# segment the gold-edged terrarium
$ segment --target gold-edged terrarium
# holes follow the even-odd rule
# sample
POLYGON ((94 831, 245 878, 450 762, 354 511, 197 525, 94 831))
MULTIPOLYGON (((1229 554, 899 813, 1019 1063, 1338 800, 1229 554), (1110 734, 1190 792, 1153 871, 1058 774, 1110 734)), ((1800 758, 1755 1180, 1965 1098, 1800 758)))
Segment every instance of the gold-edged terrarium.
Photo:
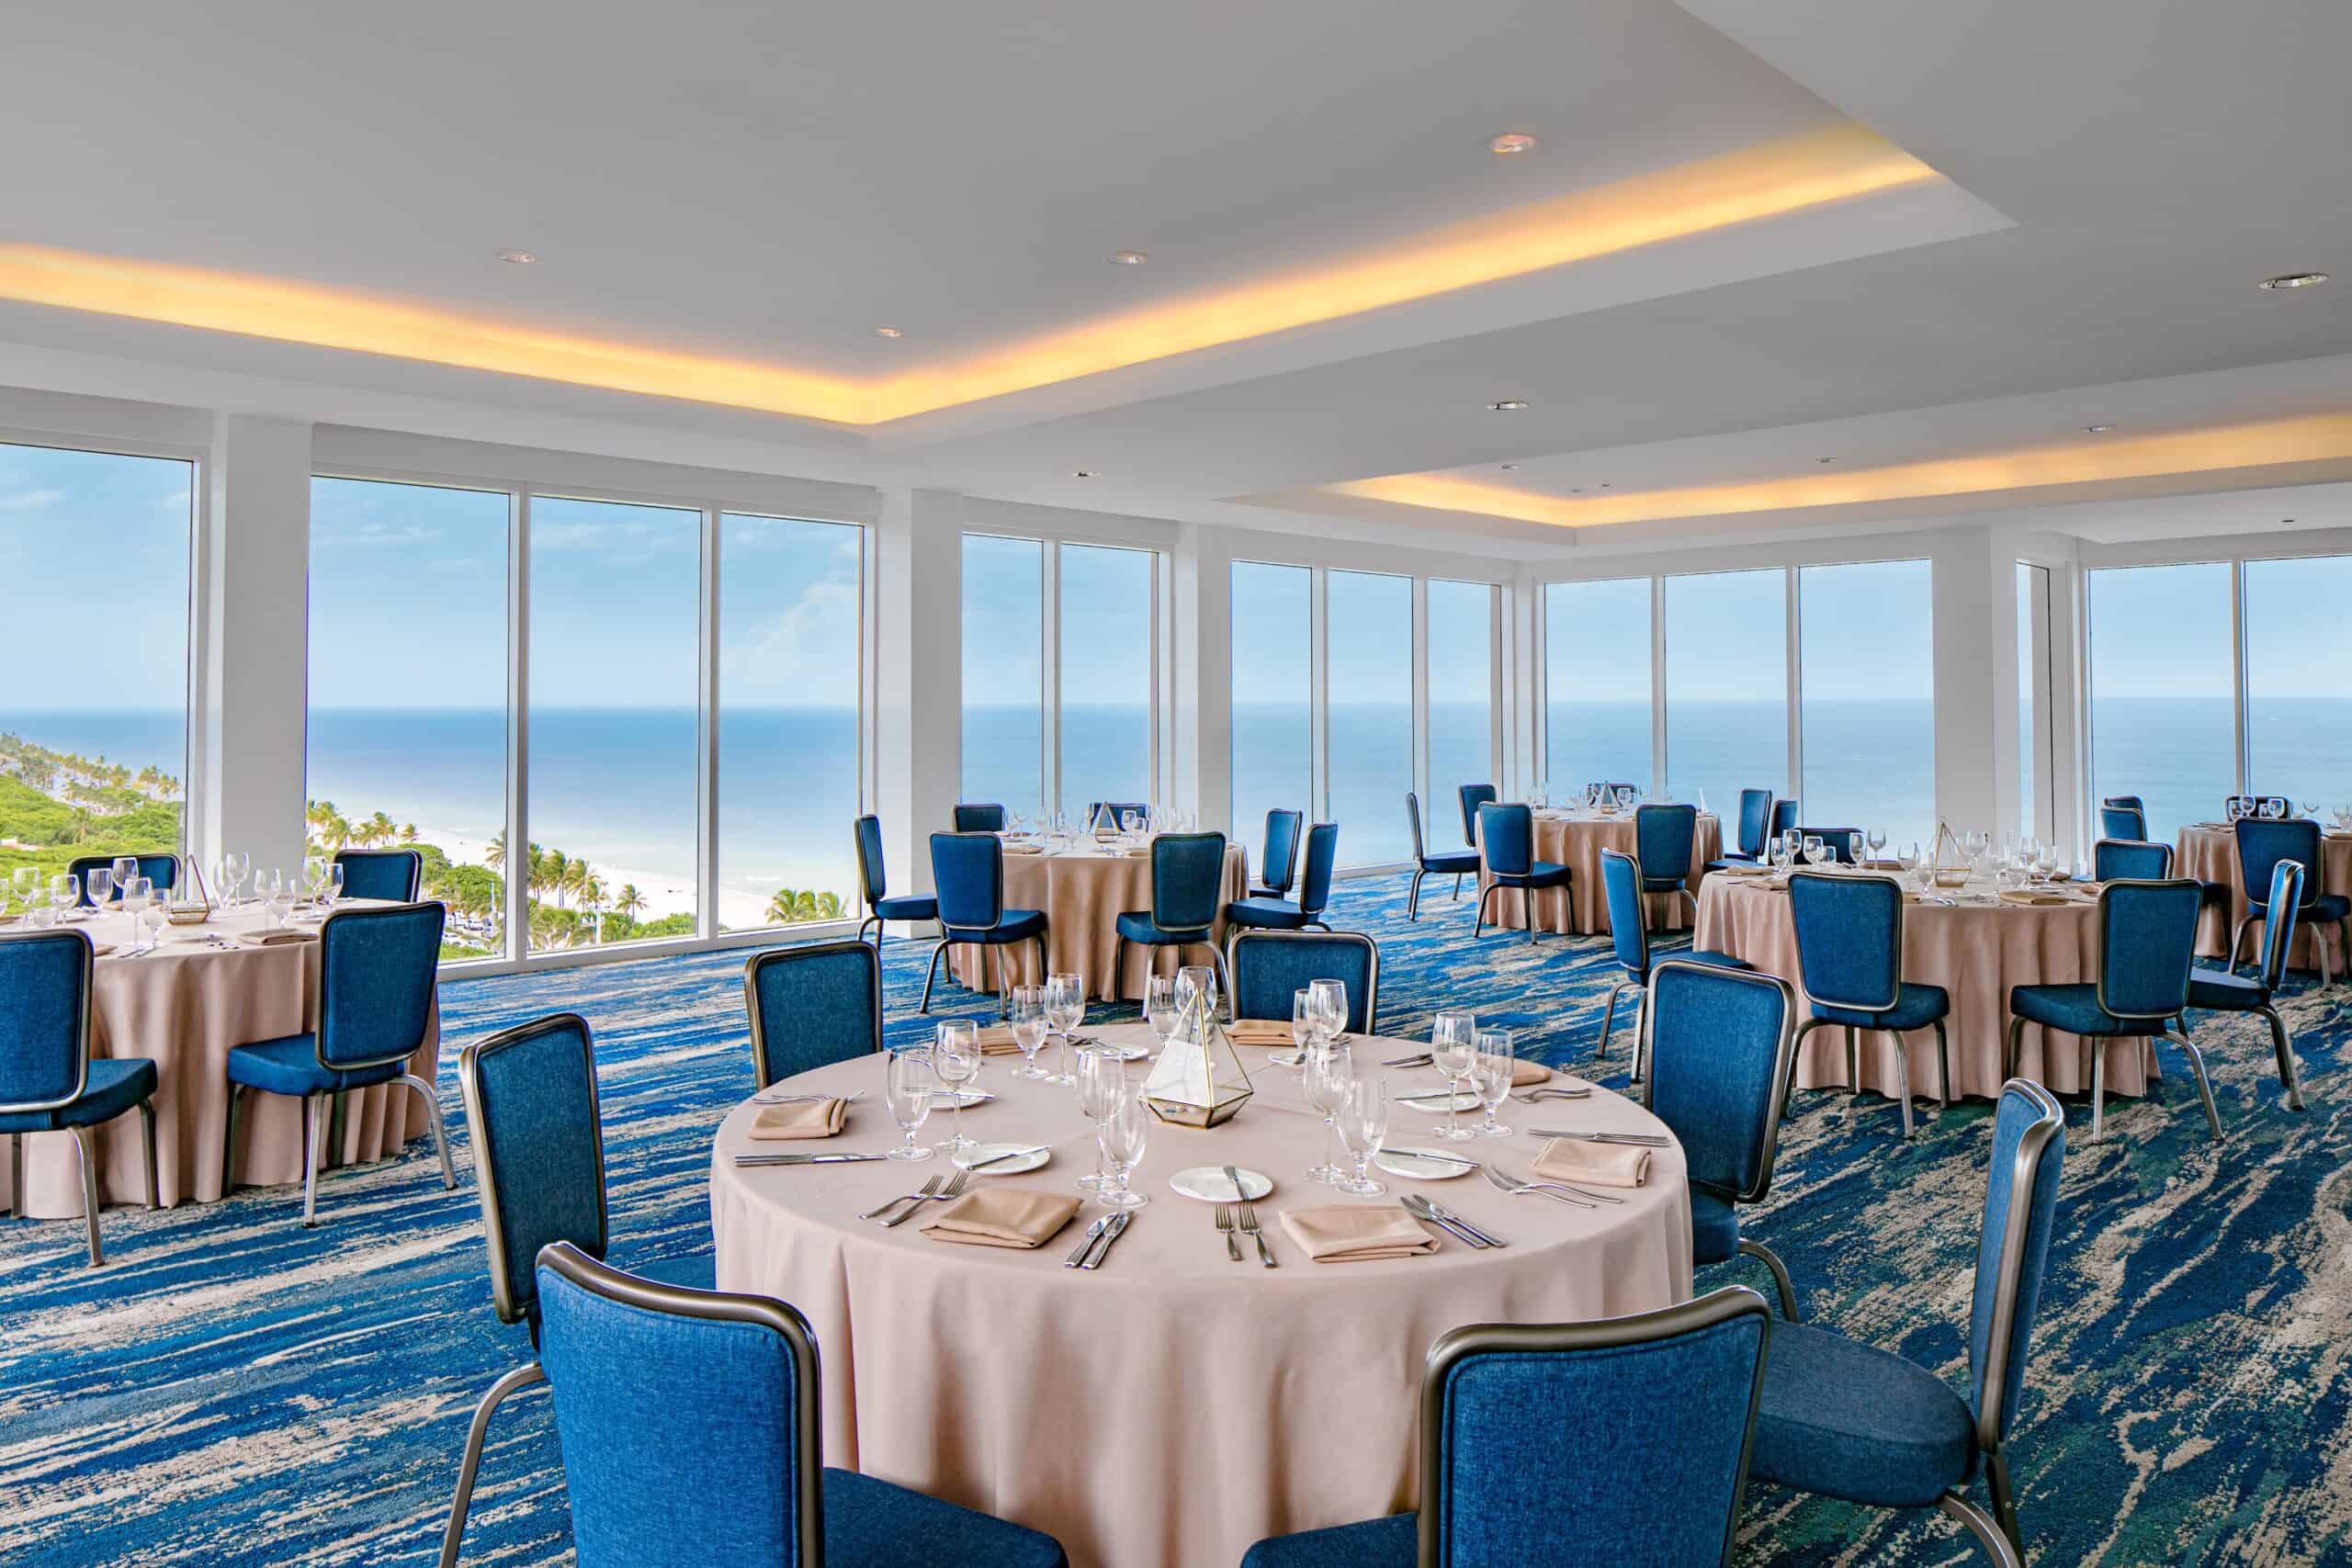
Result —
POLYGON ((1239 1055, 1216 1016, 1211 992, 1201 990, 1187 1005, 1175 1031, 1141 1089, 1147 1108, 1164 1123, 1195 1128, 1212 1128, 1232 1118, 1254 1092, 1239 1055))

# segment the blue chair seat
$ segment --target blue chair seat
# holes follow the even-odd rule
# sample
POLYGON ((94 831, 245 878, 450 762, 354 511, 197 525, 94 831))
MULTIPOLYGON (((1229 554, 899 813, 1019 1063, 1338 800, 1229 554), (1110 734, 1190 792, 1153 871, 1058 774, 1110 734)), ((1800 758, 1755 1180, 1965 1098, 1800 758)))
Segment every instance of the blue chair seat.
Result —
POLYGON ((1569 881, 1570 868, 1562 864, 1537 861, 1532 863, 1529 872, 1523 875, 1495 874, 1494 882, 1508 886, 1525 886, 1538 888, 1566 885, 1569 881))
POLYGON ((1950 1013, 1950 1001, 1948 992, 1940 987, 1904 982, 1894 1007, 1880 1013, 1815 1002, 1811 1010, 1815 1018, 1835 1023, 1866 1029, 1904 1032, 1926 1027, 1950 1013))
POLYGON ((2025 986, 2011 988, 2008 1010, 2016 1016, 2040 1025, 2078 1034, 2111 1036, 2155 1035, 2164 1032, 2165 1020, 2123 1020, 2108 1013, 2098 1005, 2097 986, 2089 983, 2025 986))
POLYGON ((1254 897, 1228 903, 1226 908, 1227 919, 1231 924, 1257 929, 1295 930, 1304 928, 1310 920, 1295 904, 1272 897, 1254 897))
POLYGON ((928 895, 891 897, 879 899, 872 907, 872 914, 887 921, 899 922, 926 921, 937 919, 937 902, 935 897, 928 895))
POLYGON ((1242 1560, 1242 1568, 1412 1568, 1418 1560, 1418 1514, 1408 1513, 1264 1540, 1254 1544, 1242 1560))
POLYGON ((1173 945, 1179 943, 1209 942, 1212 939, 1210 927, 1190 928, 1180 930, 1161 928, 1154 922, 1148 911, 1131 911, 1119 914, 1114 923, 1117 935, 1124 941, 1150 945, 1173 945))
POLYGON ((1432 874, 1465 874, 1477 873, 1481 864, 1480 856, 1475 849, 1424 854, 1419 861, 1420 868, 1432 874))
POLYGON ((93 1058, 88 1065, 85 1090, 80 1099, 68 1105, 43 1111, 0 1113, 0 1134, 21 1134, 98 1125, 127 1112, 155 1093, 158 1080, 155 1062, 141 1058, 93 1058))
POLYGON ((1044 935, 1047 929, 1047 918, 1042 910, 1003 909, 998 925, 986 930, 959 929, 944 933, 948 942, 958 943, 1003 944, 1030 940, 1044 935))
POLYGON ((1756 858, 1737 851, 1726 851, 1720 859, 1706 863, 1705 870, 1711 873, 1722 871, 1733 865, 1754 865, 1759 863, 1756 858))
POLYGON ((2258 978, 2216 970, 2199 969, 2192 971, 2188 998, 2188 1006, 2199 1009, 2233 1011, 2249 1010, 2268 1004, 2270 993, 2258 978))
MULTIPOLYGON (((2323 893, 2307 899, 2298 907, 2298 918, 2306 922, 2324 923, 2340 921, 2352 917, 2352 898, 2343 895, 2323 893)), ((2259 919, 2267 905, 2256 902, 2248 906, 2256 918, 2259 919)))
POLYGON ((1826 1330, 1800 1325, 1773 1324, 1753 1439, 1750 1477, 1860 1504, 1894 1507, 1930 1506, 1944 1491, 1970 1480, 1976 1462, 1973 1414, 1967 1404, 1942 1379, 1906 1359, 1826 1330))
POLYGON ((1729 1261, 1737 1255, 1740 1235, 1736 1211, 1729 1200, 1694 1186, 1690 1190, 1693 1235, 1693 1264, 1705 1265, 1729 1261))
POLYGON ((1641 882, 1642 891, 1647 894, 1668 894, 1682 892, 1688 890, 1685 876, 1679 874, 1669 876, 1644 877, 1641 882))
POLYGON ((1724 969, 1748 971, 1753 968, 1749 963, 1730 954, 1712 950, 1689 949, 1668 953, 1664 956, 1688 960, 1724 969))
POLYGON ((825 1561, 862 1568, 922 1568, 932 1563, 987 1563, 992 1568, 1065 1568, 1067 1556, 1053 1537, 879 1479, 829 1467, 820 1475, 825 1561))
POLYGON ((406 1071, 406 1059, 356 1071, 326 1068, 318 1062, 314 1035, 307 1032, 274 1040, 232 1047, 228 1055, 227 1073, 229 1082, 278 1095, 298 1097, 364 1088, 397 1079, 406 1071))

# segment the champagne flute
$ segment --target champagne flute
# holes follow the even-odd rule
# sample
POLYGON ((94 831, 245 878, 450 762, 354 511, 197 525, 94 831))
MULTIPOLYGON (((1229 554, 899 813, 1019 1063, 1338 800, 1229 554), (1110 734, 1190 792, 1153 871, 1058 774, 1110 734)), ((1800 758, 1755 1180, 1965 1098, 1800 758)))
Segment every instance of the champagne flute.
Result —
MULTIPOLYGON (((1074 1045, 1074 1032, 1082 1025, 1086 1010, 1086 998, 1082 976, 1072 973, 1049 975, 1046 984, 1046 1001, 1049 1021, 1063 1042, 1065 1064, 1069 1061, 1069 1053, 1074 1045)), ((1054 1080, 1066 1083, 1073 1081, 1067 1070, 1054 1080)))
POLYGON ((1449 1140, 1464 1141, 1476 1136, 1475 1131, 1460 1127, 1458 1109, 1459 1081, 1469 1073, 1476 1058, 1476 1015, 1469 1010, 1449 1010, 1436 1013, 1432 1026, 1432 1064, 1446 1080, 1448 1101, 1448 1124, 1438 1135, 1449 1140))
MULTIPOLYGON (((1097 1128, 1098 1154, 1108 1155, 1099 1147, 1102 1124, 1126 1095, 1123 1063, 1114 1053, 1091 1047, 1081 1047, 1078 1053, 1075 1077, 1079 1110, 1097 1128)), ((1080 1187, 1099 1190, 1108 1183, 1100 1157, 1095 1172, 1077 1178, 1080 1187)))
POLYGON ((888 1159, 906 1162, 926 1161, 933 1157, 933 1150, 918 1143, 916 1135, 930 1111, 934 1079, 929 1052, 907 1049, 891 1055, 886 1067, 885 1102, 890 1115, 904 1135, 904 1145, 889 1151, 888 1159))
POLYGON ((1385 1076, 1374 1075, 1357 1078, 1349 1088, 1335 1116, 1341 1147, 1353 1163, 1353 1170, 1334 1184, 1341 1191, 1355 1197, 1380 1197, 1387 1189, 1368 1175, 1369 1163, 1385 1143, 1388 1114, 1385 1076))
POLYGON ((967 1097, 965 1089, 979 1074, 980 1055, 977 1024, 966 1019, 942 1021, 935 1027, 932 1070, 952 1097, 954 1132, 942 1145, 961 1164, 976 1144, 961 1132, 961 1112, 967 1097))
POLYGON ((1498 1110, 1510 1092, 1515 1071, 1515 1040, 1511 1030, 1491 1027, 1476 1032, 1476 1051, 1470 1079, 1484 1109, 1484 1122, 1476 1131, 1478 1137, 1508 1136, 1511 1129, 1496 1122, 1498 1110))
MULTIPOLYGON (((1303 1093, 1310 1108, 1321 1116, 1332 1140, 1338 1139, 1336 1115, 1353 1079, 1351 1051, 1348 1047, 1321 1042, 1306 1052, 1302 1084, 1303 1093)), ((1306 1171, 1307 1179, 1332 1182, 1341 1175, 1335 1155, 1306 1171)))
POLYGON ((1148 1196, 1130 1190, 1129 1177, 1145 1154, 1150 1119, 1138 1094, 1122 1092, 1109 1114, 1098 1123, 1097 1145, 1109 1174, 1099 1198, 1105 1208, 1117 1212, 1133 1210, 1148 1203, 1148 1196))
POLYGON ((1026 1079, 1050 1081, 1052 1075, 1037 1066, 1036 1055, 1051 1028, 1046 1007, 1044 987, 1034 984, 1015 986, 1010 999, 1009 1022, 1013 1040, 1024 1057, 1024 1065, 1014 1076, 1026 1079))

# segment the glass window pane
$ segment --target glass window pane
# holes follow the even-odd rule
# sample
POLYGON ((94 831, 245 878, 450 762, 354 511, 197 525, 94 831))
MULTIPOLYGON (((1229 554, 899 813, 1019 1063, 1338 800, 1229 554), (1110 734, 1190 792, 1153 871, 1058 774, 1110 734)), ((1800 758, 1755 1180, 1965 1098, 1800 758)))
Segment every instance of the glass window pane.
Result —
POLYGON ((182 849, 181 809, 187 764, 187 706, 192 463, 24 446, 0 446, 0 583, 6 583, 7 653, 0 658, 0 876, 27 864, 52 874, 81 854, 182 849))
POLYGON ((1151 774, 1153 557, 1148 551, 1066 544, 1058 547, 1060 807, 1072 814, 1087 812, 1096 801, 1151 802, 1156 796, 1151 774))
POLYGON ((1545 784, 1552 795, 1562 796, 1593 782, 1628 782, 1647 792, 1652 783, 1651 582, 1648 578, 1550 583, 1545 587, 1545 784))
POLYGON ((1267 811, 1281 807, 1312 815, 1312 675, 1311 573, 1307 569, 1236 561, 1231 567, 1231 750, 1232 836, 1248 849, 1253 875, 1263 873, 1260 861, 1267 811))
POLYGON ((1463 783, 1493 783, 1493 624, 1495 590, 1491 585, 1432 580, 1428 582, 1429 797, 1423 804, 1425 839, 1430 851, 1464 847, 1457 793, 1463 783))
MULTIPOLYGON (((1780 795, 1788 787, 1785 578, 1781 570, 1764 570, 1668 577, 1665 581, 1668 783, 1676 796, 1696 802, 1703 792, 1710 810, 1733 812, 1741 788, 1770 788, 1780 795)), ((1822 818, 1814 802, 1803 800, 1802 816, 1808 825, 1860 826, 1822 818)))
POLYGON ((444 957, 487 957, 503 950, 492 903, 501 897, 507 805, 508 544, 512 498, 503 492, 318 477, 311 487, 306 781, 309 839, 315 852, 329 853, 345 846, 412 845, 423 852, 424 892, 449 907, 444 957), (388 600, 387 583, 408 587, 388 600))
POLYGON ((1411 578, 1333 570, 1327 574, 1329 646, 1329 819, 1340 824, 1337 860, 1342 867, 1409 861, 1410 844, 1402 799, 1412 787, 1412 581, 1411 578))
POLYGON ((2236 782, 2229 565, 2219 562, 2094 570, 2089 575, 2094 798, 2133 794, 2144 798, 2151 837, 2169 842, 2183 824, 2220 818, 2236 782))
POLYGON ((718 920, 721 931, 854 917, 860 912, 854 854, 847 827, 860 810, 861 602, 865 531, 856 525, 724 513, 719 520, 718 920))
POLYGON ((534 951, 693 933, 696 924, 699 769, 700 513, 695 511, 590 501, 534 498, 530 503, 529 716, 530 946, 534 951), (624 915, 616 907, 632 886, 645 906, 624 915))
POLYGON ((1043 546, 1039 541, 967 534, 963 541, 962 619, 962 800, 1000 803, 1015 811, 1032 812, 1043 809, 1043 546))
POLYGON ((2345 609, 2352 601, 2352 556, 2249 562, 2245 565, 2248 761, 2247 783, 2250 793, 2287 795, 2315 809, 2324 822, 2334 806, 2352 806, 2352 622, 2345 609))
MULTIPOLYGON (((1806 824, 1884 830, 1890 844, 1932 843, 1935 827, 1932 570, 1926 559, 1805 568, 1800 570, 1800 671, 1804 777, 1800 795, 1806 824)), ((1721 812, 1736 808, 1736 793, 1709 801, 1721 812)))

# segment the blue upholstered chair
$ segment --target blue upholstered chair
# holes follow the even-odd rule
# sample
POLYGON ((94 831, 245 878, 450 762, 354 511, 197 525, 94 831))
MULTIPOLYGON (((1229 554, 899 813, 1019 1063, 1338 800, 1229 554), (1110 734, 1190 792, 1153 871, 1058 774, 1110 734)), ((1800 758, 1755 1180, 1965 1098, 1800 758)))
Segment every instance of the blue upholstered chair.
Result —
POLYGON ((1860 829, 1846 828, 1801 827, 1797 830, 1802 838, 1818 838, 1836 863, 1852 864, 1860 861, 1861 850, 1861 834, 1860 829))
POLYGON ((2004 1077, 2018 1077, 2023 1028, 2029 1023, 2079 1035, 2090 1089, 2093 1142, 2102 1137, 2106 1045, 2112 1039, 2137 1039, 2153 1066, 2154 1039, 2169 1038, 2184 1051, 2190 1064, 2213 1139, 2222 1137, 2201 1052, 2185 1034, 2167 1030, 2166 1023, 2183 1014, 2189 1001, 2194 941, 2201 908, 2199 885, 2190 879, 2109 882, 2099 895, 2101 961, 2096 983, 2020 986, 2010 988, 2004 1077))
POLYGON ((1296 878, 1298 853, 1305 823, 1302 812, 1276 808, 1267 813, 1261 863, 1258 880, 1247 887, 1248 895, 1281 900, 1287 898, 1296 878))
POLYGON ((2305 867, 2292 860, 2280 860, 2274 868, 2266 908, 2282 912, 2265 924, 2256 974, 2250 976, 2237 974, 2234 965, 2226 973, 2199 968, 2192 971, 2188 998, 2189 1007, 2215 1011, 2256 1013, 2267 1021, 2272 1036, 2280 1081, 2287 1091, 2290 1109, 2304 1110, 2290 1035, 2274 1000, 2283 986, 2305 878, 2305 867))
POLYGON ((1905 1033, 1928 1026, 1934 1029, 1939 1069, 1939 1101, 1948 1109, 1953 1093, 1946 1021, 1951 1010, 1950 994, 1942 987, 1903 980, 1904 903, 1901 886, 1894 878, 1801 872, 1791 875, 1790 894, 1804 988, 1812 1014, 1796 1031, 1798 1046, 1814 1028, 1842 1027, 1847 1049, 1847 1086, 1849 1097, 1860 1094, 1860 1032, 1867 1030, 1894 1035, 1895 1082, 1904 1137, 1912 1136, 1913 1118, 1905 1033))
POLYGON ((376 850, 343 850, 334 854, 334 863, 344 868, 345 879, 342 897, 402 903, 416 902, 420 896, 423 861, 421 853, 414 849, 397 848, 376 850))
POLYGON ((1771 830, 1773 795, 1768 789, 1742 789, 1735 826, 1735 844, 1706 867, 1713 872, 1731 863, 1756 863, 1763 860, 1771 830))
POLYGON ((1475 849, 1478 843, 1478 814, 1481 807, 1498 802, 1498 793, 1495 784, 1485 783, 1459 784, 1457 791, 1462 816, 1464 844, 1475 849))
POLYGON ((1149 910, 1123 912, 1114 919, 1112 972, 1114 986, 1123 970, 1124 944, 1133 942, 1151 948, 1176 947, 1181 964, 1184 947, 1206 946, 1226 993, 1230 994, 1229 979, 1223 976, 1224 957, 1214 938, 1222 895, 1227 840, 1222 833, 1160 834, 1151 841, 1152 907, 1149 910))
POLYGON ((854 837, 859 870, 861 893, 866 911, 856 931, 862 941, 870 923, 875 930, 875 949, 878 954, 888 921, 916 922, 934 920, 939 917, 937 900, 929 895, 888 896, 881 829, 877 816, 867 814, 855 818, 854 837))
MULTIPOLYGON (((932 953, 920 1010, 926 1013, 940 961, 950 943, 976 943, 987 948, 1033 941, 1037 945, 1040 974, 1048 966, 1046 915, 1041 910, 1008 909, 1003 905, 1003 843, 989 830, 932 834, 933 874, 943 935, 932 953)), ((1010 995, 1010 983, 1000 985, 1001 1012, 1010 995)))
MULTIPOLYGON (((1619 998, 1625 991, 1645 991, 1653 969, 1645 901, 1640 890, 1639 871, 1633 858, 1614 849, 1600 851, 1602 882, 1615 957, 1626 975, 1609 993, 1595 1059, 1605 1059, 1619 998)), ((1729 954, 1702 950, 1686 950, 1674 956, 1722 967, 1746 970, 1751 965, 1729 954)), ((1633 1068, 1637 1077, 1641 1069, 1641 1025, 1637 1017, 1633 1068)))
POLYGON ((1695 843, 1698 812, 1695 806, 1676 804, 1645 804, 1634 809, 1635 854, 1644 894, 1674 895, 1689 903, 1694 925, 1698 905, 1687 881, 1695 843))
POLYGON ((2058 1101, 2038 1084, 2011 1080, 2002 1090, 1993 1123, 1991 1165, 1980 1231, 1967 1338, 1968 1371, 1965 1395, 1925 1367, 1825 1328, 1781 1325, 1772 1330, 1753 1446, 1752 1472, 1758 1479, 1850 1503, 1891 1508, 1937 1507, 1963 1525, 1990 1559, 2004 1568, 2022 1568, 2023 1549, 2007 1451, 2046 1271, 2065 1140, 2058 1101), (1967 1495, 1981 1470, 1993 1505, 1989 1512, 1967 1495))
POLYGON ((158 1085, 157 1066, 152 1059, 90 1057, 90 1005, 94 956, 91 941, 80 931, 51 930, 0 934, 0 1134, 10 1136, 14 1202, 19 1217, 26 1213, 24 1141, 34 1133, 69 1131, 74 1140, 83 1192, 88 1261, 93 1267, 104 1263, 99 1233, 101 1197, 95 1129, 134 1109, 140 1111, 148 1207, 160 1208, 153 1097, 158 1085))
POLYGON ((685 1290, 630 1276, 599 1263, 571 1243, 556 1243, 538 1255, 537 1291, 543 1307, 540 1361, 551 1391, 578 1568, 644 1568, 682 1563, 816 1568, 908 1563, 987 1564, 987 1568, 1066 1568, 1067 1558, 1053 1538, 866 1475, 823 1466, 819 1349, 806 1319, 787 1303, 757 1296, 685 1290))
POLYGON ((2246 929, 2271 917, 2267 896, 2277 864, 2292 860, 2307 869, 2296 918, 2312 929, 2314 955, 2323 985, 2330 979, 2324 927, 2334 925, 2344 944, 2345 977, 2352 980, 2352 897, 2318 891, 2318 879, 2322 858, 2322 827, 2307 818, 2275 819, 2242 818, 2233 825, 2242 884, 2246 891, 2248 912, 2233 931, 2229 958, 2234 969, 2246 929))
POLYGON ((1797 798, 1781 797, 1775 800, 1772 809, 1770 841, 1776 840, 1782 834, 1799 828, 1801 803, 1797 798))
POLYGON ((1004 831, 1007 824, 1007 813, 1003 805, 992 803, 956 804, 952 809, 953 829, 958 833, 997 833, 1004 831))
MULTIPOLYGON (((501 1324, 526 1323, 534 1349, 540 1338, 541 1315, 534 1261, 542 1247, 563 1241, 601 1260, 610 1242, 598 1086, 590 1025, 577 1014, 559 1013, 532 1021, 467 1046, 460 1055, 458 1075, 473 1141, 492 1304, 501 1324)), ((536 1361, 516 1366, 494 1382, 472 1415, 440 1561, 446 1565, 456 1562, 491 1416, 506 1398, 541 1380, 536 1361)), ((639 1265, 643 1277, 707 1291, 715 1284, 715 1258, 706 1251, 639 1265)), ((861 942, 842 945, 873 956, 861 942)))
POLYGON ((1423 877, 1430 874, 1453 874, 1456 879, 1453 897, 1458 898, 1464 876, 1476 874, 1480 861, 1475 848, 1430 853, 1427 850, 1418 795, 1408 791, 1405 798, 1416 868, 1408 887, 1408 921, 1417 919, 1419 893, 1423 877))
POLYGON ((1532 891, 1569 886, 1570 873, 1568 866, 1534 860, 1532 813, 1524 804, 1488 804, 1478 807, 1476 840, 1479 844, 1489 884, 1481 891, 1474 919, 1474 939, 1480 934, 1488 899, 1503 890, 1517 889, 1521 892, 1530 943, 1537 939, 1538 923, 1532 905, 1532 891))
POLYGON ((439 902, 336 910, 322 923, 317 1030, 232 1047, 226 1062, 231 1098, 223 1155, 223 1193, 233 1192, 239 1111, 247 1090, 301 1098, 305 1104, 304 1227, 314 1225, 317 1180, 326 1141, 324 1117, 333 1096, 356 1089, 397 1083, 415 1091, 426 1109, 447 1189, 457 1183, 434 1085, 408 1070, 432 1021, 438 958, 447 910, 439 902))
POLYGON ((1562 1325, 1478 1324, 1451 1329, 1430 1349, 1419 1411, 1419 1511, 1258 1541, 1243 1559, 1243 1568, 1575 1568, 1605 1563, 1656 1568, 1726 1568, 1739 1516, 1768 1339, 1776 1333, 1761 1296, 1736 1286, 1654 1313, 1562 1325), (1566 1412, 1611 1434, 1611 1462, 1566 1466, 1529 1485, 1530 1442, 1566 1412))
POLYGON ((2165 843, 2102 838, 2094 844, 2093 878, 2099 883, 2119 880, 2165 880, 2171 878, 2174 847, 2165 843))
POLYGON ((1268 895, 1227 903, 1225 913, 1228 922, 1241 927, 1275 930, 1329 929, 1324 920, 1336 867, 1337 823, 1317 823, 1307 830, 1304 870, 1299 881, 1299 901, 1294 905, 1268 895))
MULTIPOLYGON (((176 855, 167 853, 147 853, 134 856, 139 867, 136 874, 148 877, 158 893, 169 892, 177 886, 179 863, 176 855)), ((118 856, 109 854, 78 856, 69 862, 67 868, 80 888, 79 907, 92 907, 93 901, 88 892, 88 873, 94 869, 107 869, 118 856)))
POLYGON ((881 967, 877 951, 860 938, 795 945, 761 952, 747 960, 744 976, 745 999, 750 1026, 755 1091, 797 1074, 881 1051, 883 1040, 881 967))
POLYGON ((2119 795, 2103 799, 2100 807, 2101 837, 2129 840, 2147 840, 2145 805, 2138 795, 2119 795))
POLYGON ((1736 1206, 1760 1201, 1769 1192, 1780 1127, 1793 1070, 1795 1003, 1792 987, 1778 976, 1675 957, 1654 967, 1645 1012, 1650 1064, 1644 1079, 1644 1102, 1671 1131, 1685 1150, 1696 1265, 1725 1263, 1744 1255, 1757 1258, 1771 1272, 1783 1314, 1792 1322, 1799 1316, 1792 1284, 1783 1262, 1766 1245, 1742 1235, 1736 1206))
POLYGON ((1373 938, 1358 932, 1243 931, 1233 933, 1227 944, 1227 972, 1232 986, 1232 1017, 1291 1021, 1295 993, 1317 979, 1338 980, 1343 984, 1348 1002, 1347 1032, 1359 1034, 1376 1034, 1379 954, 1373 938))

